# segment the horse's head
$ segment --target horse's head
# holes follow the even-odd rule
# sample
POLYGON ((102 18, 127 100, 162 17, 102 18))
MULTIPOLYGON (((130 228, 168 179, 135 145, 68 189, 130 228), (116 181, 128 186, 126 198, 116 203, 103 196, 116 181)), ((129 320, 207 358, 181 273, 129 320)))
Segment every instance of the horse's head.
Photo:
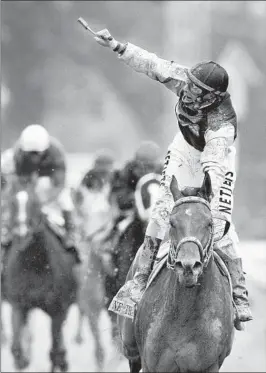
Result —
POLYGON ((195 286, 198 282, 198 278, 202 274, 204 266, 207 265, 212 250, 213 238, 213 221, 209 203, 212 190, 210 176, 206 173, 203 183, 201 188, 188 188, 181 192, 178 187, 177 180, 173 177, 171 184, 171 190, 175 203, 174 207, 170 216, 170 237, 171 243, 168 258, 168 267, 176 272, 180 283, 187 287, 195 286))
POLYGON ((10 198, 10 202, 11 225, 13 232, 12 231, 13 238, 16 238, 18 240, 25 240, 35 232, 38 227, 40 223, 42 214, 41 210, 41 206, 35 191, 34 185, 28 184, 27 185, 17 182, 15 187, 13 189, 10 198))

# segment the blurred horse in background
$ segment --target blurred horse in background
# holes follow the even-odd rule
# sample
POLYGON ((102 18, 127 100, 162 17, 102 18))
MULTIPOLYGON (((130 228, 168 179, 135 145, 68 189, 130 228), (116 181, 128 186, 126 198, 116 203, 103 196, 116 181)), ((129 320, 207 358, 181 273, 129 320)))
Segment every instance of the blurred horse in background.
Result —
POLYGON ((80 271, 81 280, 78 295, 78 302, 79 316, 77 333, 74 340, 78 343, 82 343, 83 339, 82 332, 83 324, 85 317, 88 319, 95 343, 95 355, 98 371, 102 371, 104 365, 105 355, 100 333, 100 319, 105 308, 105 279, 106 275, 112 276, 114 273, 114 268, 112 262, 112 256, 109 249, 111 244, 103 246, 102 243, 112 230, 115 219, 114 211, 109 201, 109 184, 102 181, 101 173, 96 170, 90 170, 87 175, 87 179, 86 183, 82 183, 72 193, 76 208, 79 229, 81 241, 80 252, 82 263, 80 271))
POLYGON ((52 372, 56 370, 67 371, 68 365, 63 335, 63 324, 66 319, 69 307, 76 300, 77 290, 77 282, 73 270, 75 263, 75 259, 71 253, 67 253, 64 248, 62 240, 50 227, 46 217, 42 211, 42 207, 36 194, 34 184, 30 183, 23 185, 17 179, 9 196, 9 206, 11 215, 12 243, 6 259, 4 278, 4 295, 12 307, 12 344, 11 349, 16 369, 24 369, 30 364, 30 349, 31 337, 27 341, 28 346, 25 346, 25 331, 27 327, 29 312, 35 308, 39 308, 50 316, 52 321, 51 329, 52 339, 52 347, 50 351, 51 368, 52 372))
MULTIPOLYGON (((4 278, 4 273, 6 265, 7 251, 3 251, 3 247, 1 247, 1 344, 3 345, 6 343, 7 339, 6 333, 2 320, 2 310, 3 302, 6 301, 5 296, 4 285, 5 287, 4 278)), ((1 173, 1 222, 2 220, 2 223, 5 218, 5 214, 8 213, 6 204, 7 196, 7 181, 5 176, 1 173)), ((4 233, 1 228, 1 233, 1 234, 5 234, 4 233)), ((3 226, 3 222, 0 227, 2 228, 3 226)))
MULTIPOLYGON (((149 214, 149 210, 154 199, 154 186, 159 186, 160 175, 151 174, 138 184, 135 193, 129 190, 126 184, 119 180, 118 175, 114 172, 111 179, 106 184, 97 169, 93 169, 86 174, 86 182, 81 183, 77 190, 73 191, 73 195, 80 223, 80 230, 83 242, 81 256, 83 261, 81 274, 82 280, 78 298, 79 310, 79 320, 77 333, 75 338, 78 343, 82 343, 82 328, 84 316, 87 316, 95 340, 96 348, 95 353, 99 371, 103 368, 104 352, 101 342, 99 324, 102 311, 108 308, 113 297, 125 281, 127 273, 139 247, 143 240, 149 214)), ((116 320, 110 312, 113 339, 117 342, 117 327, 116 320)))

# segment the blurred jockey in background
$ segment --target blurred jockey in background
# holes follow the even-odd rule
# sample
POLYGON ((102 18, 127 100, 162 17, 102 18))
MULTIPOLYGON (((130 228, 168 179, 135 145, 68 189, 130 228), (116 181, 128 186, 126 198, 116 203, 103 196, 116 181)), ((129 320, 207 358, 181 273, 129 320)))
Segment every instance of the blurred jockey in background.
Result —
POLYGON ((79 224, 82 235, 86 240, 91 242, 93 248, 102 253, 101 254, 112 251, 114 240, 118 240, 118 238, 122 232, 121 227, 125 227, 132 220, 133 216, 136 212, 135 199, 134 195, 137 183, 143 176, 149 173, 160 173, 162 169, 162 163, 159 158, 160 152, 158 145, 150 141, 143 141, 135 153, 132 159, 125 164, 120 170, 114 168, 115 162, 113 154, 108 150, 102 150, 96 154, 93 166, 84 176, 76 192, 75 200, 79 218, 80 218, 79 224), (123 220, 125 224, 120 224, 123 220))
MULTIPOLYGON (((235 140, 237 136, 237 119, 228 91, 229 77, 224 68, 213 61, 203 61, 190 68, 180 65, 174 61, 165 60, 131 43, 122 43, 114 39, 106 28, 96 33, 95 40, 101 45, 117 53, 118 58, 137 72, 145 74, 150 78, 159 82, 179 98, 175 109, 179 130, 168 150, 162 175, 159 197, 155 204, 142 247, 139 253, 140 263, 132 281, 128 281, 117 295, 120 303, 126 308, 128 300, 137 304, 140 300, 145 290, 157 254, 169 226, 169 219, 173 206, 173 199, 170 189, 170 183, 174 174, 182 189, 188 187, 200 187, 205 173, 209 174, 212 186, 212 197, 211 204, 214 226, 214 234, 215 248, 220 250, 226 263, 232 280, 234 301, 237 309, 237 317, 239 321, 248 321, 252 319, 241 258, 238 249, 238 238, 231 220, 233 204, 233 195, 236 177, 235 162, 235 140), (129 294, 126 300, 123 294, 129 294)), ((115 312, 115 301, 109 308, 115 312)))
POLYGON ((150 173, 161 174, 163 163, 160 156, 161 152, 160 148, 155 142, 149 141, 143 141, 138 148, 133 156, 133 158, 127 162, 121 170, 117 170, 114 174, 111 194, 119 208, 121 219, 127 212, 135 209, 135 192, 138 181, 144 176, 150 173))
POLYGON ((102 149, 96 153, 92 167, 87 171, 82 180, 75 193, 75 198, 78 215, 80 219, 79 223, 82 233, 82 235, 88 239, 99 237, 99 234, 108 230, 113 220, 113 214, 109 199, 111 184, 115 160, 113 153, 108 149, 102 149))
MULTIPOLYGON (((110 149, 100 149, 100 150, 96 152, 93 163, 92 170, 96 170, 100 173, 102 174, 102 178, 104 182, 108 182, 112 179, 111 178, 115 165, 115 157, 113 153, 110 149)), ((86 179, 86 174, 85 177, 86 179)))
MULTIPOLYGON (((56 139, 49 135, 48 131, 42 126, 38 124, 33 124, 26 127, 22 132, 18 140, 13 147, 4 152, 1 159, 1 164, 2 174, 6 181, 5 193, 10 193, 12 190, 12 183, 18 183, 25 185, 28 183, 35 183, 35 191, 45 210, 46 206, 52 205, 61 211, 64 222, 65 232, 64 243, 65 249, 69 252, 73 252, 78 264, 79 260, 76 246, 75 225, 73 213, 74 207, 69 188, 66 185, 66 165, 65 152, 63 146, 56 139)), ((8 202, 5 203, 2 219, 1 243, 3 248, 9 248, 12 242, 12 228, 10 225, 8 202)))

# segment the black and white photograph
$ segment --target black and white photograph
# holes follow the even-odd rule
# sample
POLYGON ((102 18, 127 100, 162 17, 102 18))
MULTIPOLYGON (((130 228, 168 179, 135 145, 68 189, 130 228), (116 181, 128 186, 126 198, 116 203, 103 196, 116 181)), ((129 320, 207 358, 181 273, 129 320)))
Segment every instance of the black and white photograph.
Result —
POLYGON ((1 0, 1 372, 126 372, 135 373, 266 372, 266 67, 266 1, 129 1, 49 0, 43 1, 1 0))

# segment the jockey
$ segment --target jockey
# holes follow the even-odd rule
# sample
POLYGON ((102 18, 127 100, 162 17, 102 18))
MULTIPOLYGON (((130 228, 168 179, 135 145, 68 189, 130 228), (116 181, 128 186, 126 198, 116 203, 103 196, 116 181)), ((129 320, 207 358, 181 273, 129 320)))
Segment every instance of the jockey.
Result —
MULTIPOLYGON (((90 180, 91 176, 93 171, 94 179, 95 179, 97 174, 101 179, 103 183, 103 184, 110 183, 110 182, 114 168, 115 159, 113 154, 112 153, 109 149, 102 149, 96 153, 94 161, 91 169, 86 173, 81 182, 81 185, 87 186, 87 188, 91 188, 92 186, 90 183, 89 178, 90 180)), ((100 179, 99 181, 99 189, 101 185, 100 179)))
MULTIPOLYGON (((36 185, 35 189, 41 203, 46 206, 47 204, 55 202, 62 212, 65 223, 65 227, 66 233, 64 241, 66 250, 74 253, 78 263, 79 261, 75 239, 75 226, 73 216, 74 206, 70 195, 70 191, 66 186, 66 161, 63 147, 55 138, 51 137, 47 131, 43 126, 37 124, 33 124, 26 127, 22 132, 19 139, 13 148, 7 150, 2 159, 2 171, 8 181, 13 176, 17 177, 22 182, 26 184, 36 180, 36 185)), ((10 246, 12 240, 11 233, 11 228, 8 219, 4 219, 1 238, 1 243, 6 247, 10 246)))
POLYGON ((237 309, 238 320, 243 322, 251 320, 252 316, 250 311, 241 258, 238 252, 238 238, 231 220, 233 201, 233 194, 236 176, 235 165, 235 148, 234 143, 237 136, 237 118, 227 89, 229 81, 228 75, 224 68, 212 61, 201 62, 191 68, 184 67, 173 61, 164 60, 149 52, 130 43, 120 43, 111 36, 108 30, 104 29, 98 32, 95 40, 104 47, 108 47, 116 53, 119 59, 136 71, 145 74, 152 79, 158 81, 175 94, 179 99, 175 109, 179 130, 168 150, 162 175, 161 186, 161 192, 153 210, 151 218, 147 228, 144 243, 140 249, 140 264, 132 281, 128 281, 122 289, 129 293, 132 300, 138 303, 145 290, 148 278, 152 269, 153 263, 169 224, 169 216, 173 207, 173 200, 169 185, 174 174, 181 188, 190 187, 200 187, 205 173, 208 172, 212 183, 213 195, 211 203, 214 223, 214 235, 216 246, 225 256, 233 287, 233 296, 237 309))
POLYGON ((162 164, 160 158, 160 149, 158 145, 154 142, 150 141, 143 141, 137 149, 134 155, 132 160, 128 161, 125 165, 122 170, 118 171, 113 178, 113 185, 112 192, 116 197, 117 203, 122 215, 128 210, 131 210, 135 208, 135 197, 134 195, 138 181, 145 175, 149 173, 156 173, 161 174, 162 168, 162 164))
POLYGON ((80 218, 80 226, 82 235, 88 239, 92 239, 99 245, 107 233, 108 235, 111 228, 112 230, 113 215, 111 206, 109 200, 111 186, 111 182, 114 168, 115 159, 113 153, 108 149, 102 149, 96 153, 92 166, 82 179, 80 184, 77 189, 76 197, 77 197, 76 205, 78 214, 80 218))

